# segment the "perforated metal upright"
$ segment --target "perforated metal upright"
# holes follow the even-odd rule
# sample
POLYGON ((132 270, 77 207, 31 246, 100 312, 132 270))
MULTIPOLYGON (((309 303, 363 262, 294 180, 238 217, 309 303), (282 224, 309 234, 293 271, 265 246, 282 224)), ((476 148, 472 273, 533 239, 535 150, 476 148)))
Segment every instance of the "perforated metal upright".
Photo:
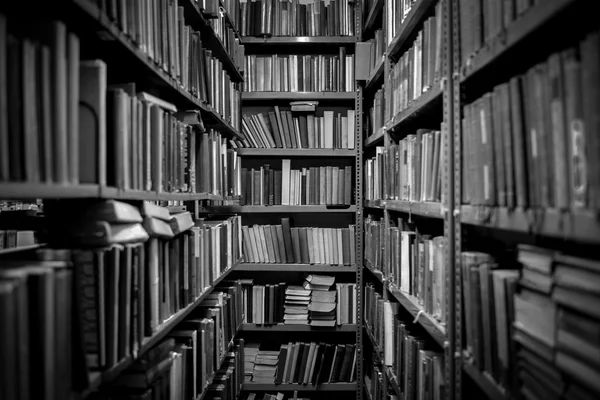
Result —
MULTIPOLYGON (((357 319, 356 341, 357 355, 357 375, 357 385, 356 396, 357 400, 362 400, 364 380, 363 367, 364 350, 363 345, 363 255, 363 189, 363 142, 362 138, 363 122, 363 94, 362 87, 355 81, 356 96, 355 99, 355 148, 356 152, 355 163, 355 197, 356 209, 355 228, 356 236, 355 240, 356 258, 356 271, 357 301, 356 305, 357 319)), ((355 29, 356 43, 360 42, 362 35, 362 0, 357 0, 355 6, 355 29)))

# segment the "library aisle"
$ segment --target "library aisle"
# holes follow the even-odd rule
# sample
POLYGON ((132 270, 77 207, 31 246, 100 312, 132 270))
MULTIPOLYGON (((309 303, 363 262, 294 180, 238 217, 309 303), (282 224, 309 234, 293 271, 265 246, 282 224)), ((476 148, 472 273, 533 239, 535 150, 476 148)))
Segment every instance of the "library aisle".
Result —
POLYGON ((592 400, 600 397, 600 162, 600 29, 593 2, 572 0, 67 0, 0 5, 0 321, 0 400, 439 400, 482 399, 499 400, 592 400))

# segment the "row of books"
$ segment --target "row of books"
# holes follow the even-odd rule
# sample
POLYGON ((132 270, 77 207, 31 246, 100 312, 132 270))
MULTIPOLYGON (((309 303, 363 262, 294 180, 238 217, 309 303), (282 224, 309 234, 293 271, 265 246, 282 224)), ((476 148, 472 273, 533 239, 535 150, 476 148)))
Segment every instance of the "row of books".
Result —
MULTIPOLYGON (((226 52, 233 61, 236 68, 239 69, 243 68, 245 56, 245 47, 241 42, 240 38, 236 34, 236 33, 227 20, 226 14, 229 10, 225 11, 222 7, 216 15, 216 18, 207 19, 208 24, 211 26, 217 38, 222 42, 226 52)), ((233 12, 239 16, 239 1, 235 4, 231 1, 229 2, 233 12)))
MULTIPOLYGON (((337 283, 331 291, 326 295, 322 293, 315 293, 314 290, 323 289, 326 285, 319 285, 320 276, 314 275, 308 275, 302 285, 295 285, 283 283, 275 284, 254 284, 252 280, 241 280, 241 299, 244 318, 242 322, 260 325, 288 324, 332 327, 336 325, 355 324, 357 319, 356 314, 356 284, 346 283, 337 283), (313 311, 320 312, 317 308, 322 305, 319 303, 328 303, 327 317, 311 314, 313 311), (310 305, 311 299, 320 304, 310 305)), ((327 285, 327 290, 334 284, 327 285)), ((333 277, 325 277, 330 279, 334 282, 333 277)))
POLYGON ((404 110, 424 93, 432 89, 441 79, 443 72, 443 59, 445 50, 442 41, 443 2, 438 2, 435 7, 435 15, 425 20, 422 30, 418 32, 417 36, 410 49, 404 52, 392 69, 391 87, 392 93, 389 105, 391 111, 390 117, 404 110))
POLYGON ((372 324, 380 324, 383 328, 383 363, 391 369, 405 398, 414 400, 421 399, 443 399, 445 391, 444 356, 442 352, 434 350, 424 338, 417 332, 411 330, 408 322, 403 321, 398 318, 398 304, 387 301, 383 301, 381 313, 376 315, 371 314, 372 324))
POLYGON ((0 124, 0 136, 3 144, 0 148, 0 181, 10 181, 106 184, 123 189, 183 191, 194 191, 196 143, 194 129, 187 124, 202 125, 198 115, 193 112, 176 114, 175 106, 144 92, 138 92, 134 83, 107 85, 107 66, 102 60, 79 61, 78 40, 72 33, 67 35, 65 25, 55 21, 49 30, 58 43, 65 43, 69 49, 68 61, 58 73, 62 78, 50 81, 51 64, 59 59, 61 51, 33 41, 9 36, 8 52, 12 54, 5 76, 11 84, 7 89, 0 91, 1 103, 10 97, 9 110, 0 124), (181 123, 179 119, 188 120, 188 124, 181 123))
POLYGON ((355 260, 354 253, 354 225, 344 228, 290 227, 289 218, 282 218, 282 225, 265 225, 243 226, 242 233, 245 262, 254 263, 289 263, 343 265, 354 265, 355 260))
POLYGON ((356 366, 358 353, 355 344, 339 344, 308 342, 291 342, 281 345, 279 350, 261 350, 258 344, 247 344, 246 350, 252 345, 256 349, 254 359, 250 354, 245 360, 246 379, 251 378, 253 382, 282 384, 280 383, 296 383, 317 385, 323 383, 356 382, 356 366))
POLYGON ((355 90, 354 71, 354 54, 347 55, 345 48, 341 46, 339 55, 283 55, 279 54, 265 55, 252 55, 246 56, 244 90, 248 92, 300 92, 304 91, 315 92, 351 92, 355 90))
POLYGON ((275 170, 268 164, 256 169, 252 168, 248 169, 242 167, 242 197, 241 204, 248 205, 352 205, 352 166, 343 167, 327 166, 291 169, 291 159, 282 159, 281 170, 275 170))
POLYGON ((242 15, 241 4, 240 0, 225 0, 221 3, 223 3, 223 9, 229 18, 231 22, 234 29, 240 32, 242 15))
POLYGON ((421 234, 416 230, 412 230, 401 218, 396 221, 390 221, 390 226, 386 230, 384 221, 376 220, 370 215, 365 218, 365 259, 374 269, 382 272, 386 278, 402 292, 415 297, 418 303, 422 305, 425 312, 440 321, 445 322, 446 318, 445 302, 447 293, 445 284, 446 270, 444 254, 446 244, 443 236, 433 236, 421 234))
POLYGON ((389 45, 395 37, 405 19, 411 10, 420 0, 393 0, 386 4, 386 8, 387 14, 386 23, 387 45, 389 45))
POLYGON ((386 50, 386 44, 384 38, 384 33, 382 29, 379 29, 374 32, 374 37, 366 41, 369 45, 369 62, 368 62, 370 74, 380 65, 383 60, 383 57, 386 50))
MULTIPOLYGON (((129 2, 124 0, 109 2, 101 0, 100 7, 123 33, 130 38, 132 43, 136 46, 169 75, 199 99, 210 104, 224 116, 229 119, 231 110, 227 113, 220 98, 227 93, 220 92, 224 90, 229 91, 228 98, 236 97, 233 85, 228 74, 224 71, 221 60, 212 57, 213 51, 207 48, 207 44, 213 42, 211 37, 196 31, 186 24, 184 7, 179 5, 179 0, 170 1, 154 0, 143 2, 129 2)), ((229 54, 236 52, 236 65, 243 65, 243 51, 235 51, 240 45, 234 42, 233 47, 227 49, 229 54)), ((206 3, 207 9, 213 10, 219 7, 219 2, 211 1, 206 3)), ((230 122, 234 123, 236 119, 232 118, 230 122)))
POLYGON ((205 193, 209 193, 227 196, 238 196, 242 194, 242 176, 241 159, 234 150, 227 148, 226 140, 217 131, 211 130, 208 132, 203 133, 196 138, 196 146, 197 152, 196 157, 191 157, 196 163, 196 170, 192 169, 191 176, 195 177, 196 183, 196 192, 205 193))
POLYGON ((242 121, 242 130, 245 140, 232 141, 232 147, 237 148, 319 148, 342 149, 355 149, 355 110, 348 110, 345 115, 327 110, 323 111, 323 116, 317 116, 313 114, 301 114, 294 116, 291 111, 280 110, 278 106, 274 106, 274 111, 256 114, 244 114, 242 121))
POLYGON ((354 3, 347 0, 335 0, 327 2, 321 0, 309 3, 305 3, 298 0, 253 0, 241 2, 241 34, 245 36, 255 36, 259 37, 270 36, 354 36, 354 3))
POLYGON ((0 249, 4 249, 15 248, 34 245, 39 242, 35 231, 29 230, 21 230, 9 229, 7 230, 0 230, 0 249))
POLYGON ((548 397, 575 396, 586 399, 596 398, 600 392, 596 372, 600 366, 596 356, 600 347, 594 332, 600 331, 600 316, 596 306, 598 302, 598 261, 568 255, 552 250, 522 244, 517 247, 517 262, 506 257, 495 257, 481 252, 466 252, 462 254, 462 283, 464 311, 466 319, 466 340, 464 344, 473 364, 478 368, 488 372, 498 383, 512 392, 526 395, 533 393, 548 397))
POLYGON ((368 119, 368 136, 372 135, 378 132, 378 130, 384 127, 386 123, 385 112, 386 108, 385 101, 385 91, 382 87, 375 92, 373 96, 373 102, 372 107, 369 108, 368 119))
POLYGON ((464 108, 463 129, 463 202, 470 204, 500 205, 510 207, 546 207, 562 209, 579 208, 596 208, 600 197, 595 194, 600 186, 600 168, 595 152, 600 143, 595 136, 597 110, 589 105, 600 93, 595 84, 600 78, 597 59, 600 34, 596 31, 588 35, 579 45, 551 55, 548 60, 532 67, 525 74, 511 78, 509 82, 497 86, 492 93, 488 93, 464 108))
POLYGON ((479 50, 493 39, 498 36, 515 21, 527 14, 531 15, 537 11, 535 7, 542 2, 538 1, 526 1, 514 0, 502 1, 468 0, 461 3, 459 8, 460 28, 461 60, 461 65, 467 65, 469 58, 473 56, 479 50))
POLYGON ((365 198, 370 200, 383 199, 390 199, 421 202, 441 202, 442 173, 444 166, 444 142, 446 135, 439 131, 432 131, 419 129, 416 134, 412 134, 388 147, 377 147, 375 157, 366 160, 366 179, 365 198))
MULTIPOLYGON (((125 398, 137 395, 155 395, 163 390, 160 380, 165 378, 169 387, 167 399, 174 399, 178 398, 193 399, 206 392, 210 391, 221 378, 220 372, 234 366, 241 370, 243 359, 243 338, 233 343, 234 331, 226 331, 228 313, 234 312, 235 299, 220 292, 213 295, 204 302, 187 318, 175 326, 166 339, 136 360, 132 366, 119 375, 106 392, 125 398), (224 338, 226 344, 224 349, 221 342, 224 338)), ((236 380, 241 384, 243 377, 240 372, 236 380)))

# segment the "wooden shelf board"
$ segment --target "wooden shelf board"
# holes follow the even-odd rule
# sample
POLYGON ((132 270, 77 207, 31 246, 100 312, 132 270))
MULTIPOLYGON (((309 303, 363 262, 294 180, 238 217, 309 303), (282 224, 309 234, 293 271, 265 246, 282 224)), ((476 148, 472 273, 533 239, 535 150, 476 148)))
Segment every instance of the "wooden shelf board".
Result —
POLYGON ((443 347, 446 340, 446 328, 440 324, 441 323, 424 311, 422 306, 418 304, 417 299, 413 296, 401 292, 400 289, 390 284, 388 290, 396 299, 413 317, 417 317, 419 315, 417 322, 421 324, 430 335, 439 345, 443 347))
POLYGON ((261 100, 265 101, 278 100, 288 100, 292 101, 297 100, 354 100, 357 92, 242 92, 242 101, 254 101, 261 100))
POLYGON ((292 148, 294 149, 282 148, 241 148, 236 150, 237 154, 241 156, 252 156, 275 157, 352 157, 356 156, 356 150, 352 149, 300 149, 292 148))
POLYGON ((348 45, 355 44, 357 41, 356 36, 278 36, 264 37, 244 36, 242 40, 244 45, 293 45, 310 44, 333 45, 348 45))
POLYGON ((225 196, 206 193, 175 193, 146 191, 130 190, 126 191, 111 187, 102 187, 100 197, 121 200, 129 200, 166 201, 176 201, 227 200, 239 198, 239 196, 225 196))
POLYGON ((364 207, 378 209, 408 213, 425 217, 443 219, 443 208, 440 202, 416 202, 400 200, 364 200, 364 207))
POLYGON ((363 36, 370 31, 374 29, 379 18, 383 10, 384 0, 376 0, 369 11, 367 18, 364 23, 363 36))
POLYGON ((498 60, 510 50, 519 44, 530 35, 562 12, 567 7, 575 2, 575 0, 547 0, 538 3, 515 20, 499 35, 488 42, 475 54, 468 60, 467 65, 462 66, 461 71, 461 83, 464 83, 493 63, 498 60))
POLYGON ((199 212, 212 213, 352 213, 356 212, 356 206, 352 205, 345 208, 329 208, 326 206, 315 205, 285 206, 278 205, 274 206, 217 206, 200 208, 199 212))
POLYGON ((343 266, 324 264, 303 264, 293 263, 285 264, 287 263, 279 264, 255 263, 242 263, 235 269, 238 271, 284 271, 309 272, 331 272, 329 273, 340 272, 352 273, 356 272, 356 266, 343 266))
POLYGON ((21 200, 42 198, 40 199, 55 198, 94 198, 98 197, 100 190, 98 185, 89 184, 81 184, 77 185, 65 184, 27 183, 22 183, 4 182, 0 184, 0 199, 12 199, 21 200))
POLYGON ((350 324, 338 326, 333 328, 325 327, 315 327, 304 325, 284 325, 286 324, 268 325, 242 324, 239 329, 239 332, 320 332, 356 332, 357 326, 356 324, 350 324))
POLYGON ((600 243, 600 222, 598 222, 598 214, 592 211, 585 211, 563 212, 553 209, 541 210, 526 209, 528 210, 518 209, 511 210, 504 207, 474 206, 462 205, 459 220, 464 224, 532 234, 591 243, 600 243))
POLYGON ((376 65, 373 69, 370 75, 365 84, 365 91, 370 91, 374 89, 376 85, 380 81, 384 74, 385 60, 385 54, 381 59, 376 65))
POLYGON ((430 8, 436 4, 439 0, 418 0, 411 9, 404 21, 399 28, 394 38, 388 47, 387 53, 391 58, 398 59, 400 54, 397 54, 404 46, 407 40, 423 20, 430 8))
POLYGON ((441 85, 438 81, 426 92, 422 94, 419 98, 415 100, 405 109, 396 114, 387 124, 386 128, 391 131, 397 130, 400 126, 406 122, 421 116, 425 112, 433 108, 437 105, 442 105, 442 89, 441 85))
POLYGON ((44 243, 40 243, 38 244, 7 248, 0 249, 0 255, 12 254, 13 253, 29 251, 38 249, 46 246, 46 244, 44 243))
POLYGON ((246 382, 244 382, 242 386, 242 391, 305 391, 303 392, 312 391, 326 391, 330 392, 337 391, 356 391, 357 387, 357 383, 324 383, 319 385, 287 384, 277 384, 246 382))
POLYGON ((413 317, 417 317, 419 314, 417 321, 442 348, 446 339, 446 328, 441 323, 425 312, 422 306, 418 304, 417 299, 413 296, 403 293, 393 284, 386 280, 381 272, 372 268, 366 261, 365 267, 373 273, 373 274, 380 282, 385 283, 384 285, 388 291, 413 317))
POLYGON ((364 142, 364 146, 365 148, 372 147, 379 144, 383 141, 385 135, 386 129, 387 128, 383 127, 376 132, 372 135, 366 138, 364 142))
POLYGON ((465 362, 463 365, 463 369, 466 374, 473 380, 486 395, 490 400, 511 400, 511 396, 508 394, 499 386, 488 376, 469 363, 465 362))

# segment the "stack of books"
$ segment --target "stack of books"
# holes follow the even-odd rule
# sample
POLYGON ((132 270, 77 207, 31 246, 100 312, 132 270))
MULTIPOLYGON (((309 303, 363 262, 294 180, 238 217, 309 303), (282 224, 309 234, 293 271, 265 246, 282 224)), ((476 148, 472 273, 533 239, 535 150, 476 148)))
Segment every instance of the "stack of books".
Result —
POLYGON ((255 366, 260 344, 258 343, 247 343, 244 350, 244 381, 252 381, 254 369, 255 366))
POLYGON ((335 277, 318 275, 308 275, 303 285, 305 289, 312 291, 308 308, 310 315, 310 326, 334 327, 336 323, 336 291, 330 289, 335 282, 335 277))
POLYGON ((254 367, 252 379, 253 382, 264 383, 274 383, 275 375, 278 365, 279 351, 259 350, 256 357, 254 367))
POLYGON ((289 285, 285 291, 286 297, 284 307, 284 323, 290 325, 309 325, 309 304, 311 301, 312 290, 299 286, 295 286, 289 285))

